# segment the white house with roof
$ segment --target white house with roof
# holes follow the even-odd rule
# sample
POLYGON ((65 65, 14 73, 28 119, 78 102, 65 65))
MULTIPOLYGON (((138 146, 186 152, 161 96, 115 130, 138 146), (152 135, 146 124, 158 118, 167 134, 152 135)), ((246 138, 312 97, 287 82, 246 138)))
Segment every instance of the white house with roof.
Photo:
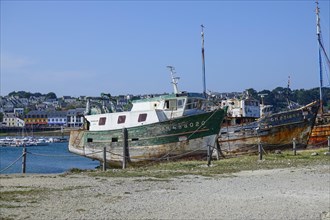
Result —
POLYGON ((84 121, 83 116, 85 109, 86 108, 77 108, 75 109, 71 109, 67 111, 67 126, 70 127, 80 127, 82 126, 84 121))
POLYGON ((3 125, 7 127, 24 127, 25 125, 25 124, 24 120, 20 119, 21 118, 16 117, 15 113, 5 113, 3 119, 3 125))

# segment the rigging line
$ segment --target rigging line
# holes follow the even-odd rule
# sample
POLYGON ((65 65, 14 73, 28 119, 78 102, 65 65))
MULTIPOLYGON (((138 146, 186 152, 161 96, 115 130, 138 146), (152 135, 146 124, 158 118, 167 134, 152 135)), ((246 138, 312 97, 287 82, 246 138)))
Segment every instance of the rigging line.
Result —
POLYGON ((320 38, 319 40, 318 38, 318 41, 324 55, 325 55, 328 66, 330 69, 330 60, 327 54, 323 45, 320 38))
POLYGON ((0 171, 0 173, 1 173, 13 166, 18 160, 22 158, 24 154, 21 155, 21 156, 17 158, 14 162, 5 168, 0 171))

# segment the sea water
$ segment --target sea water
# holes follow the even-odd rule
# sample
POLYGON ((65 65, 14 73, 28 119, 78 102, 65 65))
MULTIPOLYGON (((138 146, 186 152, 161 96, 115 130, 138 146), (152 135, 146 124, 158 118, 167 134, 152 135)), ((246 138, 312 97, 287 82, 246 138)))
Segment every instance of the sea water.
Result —
MULTIPOLYGON (((26 157, 26 173, 63 173, 69 170, 74 168, 81 169, 94 169, 101 164, 100 162, 71 153, 68 150, 68 143, 67 142, 63 143, 51 143, 46 146, 32 146, 26 147, 27 154, 26 157)), ((18 173, 22 173, 22 158, 18 159, 23 153, 23 147, 0 147, 0 174, 18 173), (10 168, 6 169, 11 163, 12 165, 10 168), (15 164, 12 163, 18 160, 15 164)))

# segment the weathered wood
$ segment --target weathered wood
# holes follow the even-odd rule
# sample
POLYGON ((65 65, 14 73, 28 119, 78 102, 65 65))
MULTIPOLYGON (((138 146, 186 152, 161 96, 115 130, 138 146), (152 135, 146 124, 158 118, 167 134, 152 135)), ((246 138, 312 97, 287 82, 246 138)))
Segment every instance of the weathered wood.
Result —
POLYGON ((23 152, 22 163, 22 173, 25 174, 26 172, 26 153, 27 155, 26 151, 26 147, 24 144, 23 148, 23 152))
POLYGON ((293 155, 296 156, 296 138, 293 138, 293 155))
POLYGON ((124 142, 123 147, 123 154, 122 169, 125 169, 127 166, 127 162, 129 157, 128 152, 128 135, 127 128, 123 128, 122 133, 123 131, 123 141, 124 139, 123 144, 124 142))
POLYGON ((103 150, 103 164, 102 165, 103 171, 106 171, 106 147, 104 147, 103 150))
POLYGON ((211 153, 212 155, 211 150, 211 145, 206 146, 208 147, 207 152, 207 163, 208 161, 207 165, 210 166, 211 164, 212 157, 211 153))
POLYGON ((258 146, 259 161, 260 160, 264 159, 263 158, 263 152, 262 145, 259 141, 258 146))

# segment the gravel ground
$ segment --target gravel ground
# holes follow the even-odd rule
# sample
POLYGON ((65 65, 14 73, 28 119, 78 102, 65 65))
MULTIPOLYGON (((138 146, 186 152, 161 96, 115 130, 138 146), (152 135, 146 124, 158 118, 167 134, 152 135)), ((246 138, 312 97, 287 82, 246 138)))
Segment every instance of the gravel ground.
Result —
POLYGON ((151 178, 126 178, 92 177, 82 174, 58 175, 0 175, 0 193, 3 195, 0 200, 0 219, 150 219, 298 219, 330 219, 330 165, 314 167, 248 171, 227 175, 221 175, 213 177, 186 176, 164 180, 151 178), (18 190, 28 192, 8 199, 6 192, 18 190))

